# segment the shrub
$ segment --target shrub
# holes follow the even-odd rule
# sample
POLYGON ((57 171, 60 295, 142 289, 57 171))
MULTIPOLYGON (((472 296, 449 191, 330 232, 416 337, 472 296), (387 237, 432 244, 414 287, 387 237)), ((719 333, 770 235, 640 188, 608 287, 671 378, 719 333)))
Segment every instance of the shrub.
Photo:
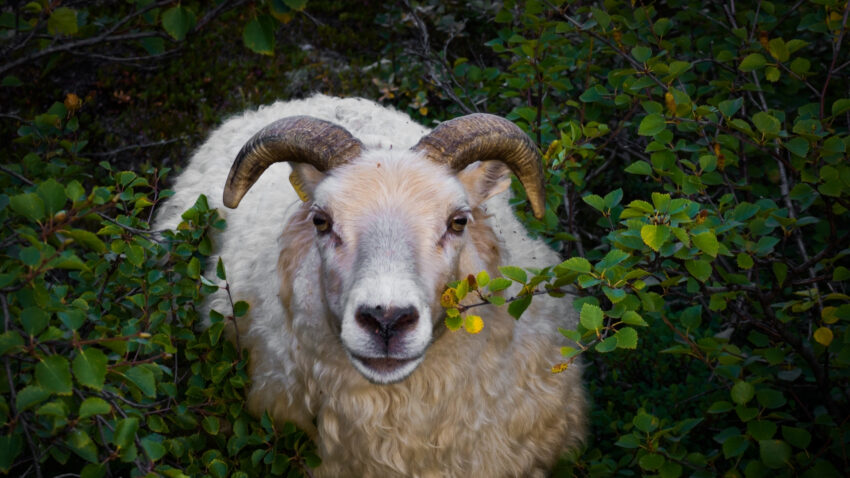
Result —
MULTIPOLYGON (((508 298, 509 311, 518 318, 535 294, 578 294, 573 303, 581 318, 578 329, 561 331, 572 343, 563 349, 564 362, 552 368, 561 371, 583 353, 591 361, 587 376, 595 399, 592 438, 587 450, 562 472, 594 476, 647 473, 665 476, 767 475, 771 473, 836 476, 848 468, 848 388, 850 297, 846 293, 850 167, 848 163, 850 112, 843 46, 848 7, 838 2, 760 3, 744 7, 675 0, 657 6, 611 1, 582 6, 507 1, 494 19, 501 29, 488 44, 501 61, 485 65, 467 57, 446 58, 454 67, 448 74, 472 104, 484 102, 524 127, 546 153, 549 213, 541 223, 526 215, 528 226, 574 257, 541 271, 502 267, 502 276, 525 285, 519 296, 508 298)), ((505 279, 476 285, 483 302, 505 303, 496 291, 509 285, 505 279)), ((450 310, 450 326, 458 326, 468 306, 450 310)), ((454 287, 462 294, 476 286, 468 280, 454 287)))

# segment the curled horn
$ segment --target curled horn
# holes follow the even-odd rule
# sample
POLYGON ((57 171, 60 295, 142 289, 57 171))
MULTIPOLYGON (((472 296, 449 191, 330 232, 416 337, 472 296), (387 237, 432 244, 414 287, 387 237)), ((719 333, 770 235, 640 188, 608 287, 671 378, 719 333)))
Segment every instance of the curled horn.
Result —
POLYGON ((519 128, 508 120, 491 114, 476 113, 449 120, 439 125, 429 134, 424 137, 411 149, 424 152, 425 156, 435 162, 446 164, 454 170, 459 171, 475 161, 496 160, 505 163, 518 178, 525 189, 535 217, 541 220, 545 211, 545 191, 542 167, 538 150, 530 138, 519 128))
POLYGON ((318 170, 324 172, 347 162, 361 153, 364 146, 345 129, 330 122, 307 116, 294 116, 278 120, 265 127, 253 136, 242 148, 235 159, 228 176, 223 194, 224 205, 230 208, 236 208, 242 198, 261 175, 271 164, 284 161, 310 164, 318 170))

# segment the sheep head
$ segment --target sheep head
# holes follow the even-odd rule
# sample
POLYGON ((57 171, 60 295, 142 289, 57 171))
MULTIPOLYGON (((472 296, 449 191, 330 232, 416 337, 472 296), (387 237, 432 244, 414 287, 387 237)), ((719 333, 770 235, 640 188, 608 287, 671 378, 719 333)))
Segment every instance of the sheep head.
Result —
POLYGON ((224 192, 225 205, 233 208, 267 167, 274 162, 287 161, 293 166, 292 181, 305 203, 306 220, 312 223, 313 244, 321 257, 322 290, 331 321, 353 366, 373 383, 392 383, 405 379, 420 364, 429 345, 443 331, 440 294, 447 283, 486 265, 475 245, 480 244, 483 225, 470 226, 482 202, 509 187, 508 167, 524 184, 536 217, 542 217, 544 210, 543 177, 537 149, 528 137, 512 123, 492 115, 474 114, 443 123, 408 151, 368 150, 344 128, 310 117, 284 118, 264 128, 243 147, 232 166, 224 192))

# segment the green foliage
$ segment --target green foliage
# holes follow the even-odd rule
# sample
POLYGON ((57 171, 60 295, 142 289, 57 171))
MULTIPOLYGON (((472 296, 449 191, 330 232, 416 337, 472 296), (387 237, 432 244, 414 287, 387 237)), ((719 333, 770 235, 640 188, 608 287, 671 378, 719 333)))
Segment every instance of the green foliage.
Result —
POLYGON ((584 453, 561 467, 560 473, 593 476, 655 474, 663 476, 764 476, 777 470, 783 475, 838 476, 847 465, 850 346, 850 298, 846 291, 850 170, 845 156, 850 142, 847 92, 833 84, 847 76, 839 71, 846 5, 836 2, 760 3, 733 11, 686 0, 651 7, 624 1, 563 4, 556 10, 546 3, 507 1, 492 18, 500 28, 488 43, 497 59, 471 68, 468 57, 454 60, 455 94, 475 98, 492 112, 505 112, 539 142, 547 169, 547 217, 541 222, 531 217, 517 187, 519 213, 531 229, 572 257, 542 271, 503 267, 487 287, 474 288, 482 300, 453 305, 459 315, 483 304, 507 304, 509 313, 518 318, 535 295, 572 296, 580 321, 574 330, 560 330, 567 340, 563 363, 553 365, 553 372, 563 371, 582 355, 593 358, 587 374, 595 400, 591 441, 584 453), (513 282, 523 287, 509 298, 499 294, 513 282))
POLYGON ((0 180, 0 307, 4 326, 0 339, 3 367, 0 373, 0 472, 14 476, 56 475, 72 469, 84 476, 226 476, 237 471, 253 476, 300 476, 319 463, 311 442, 291 424, 277 429, 268 416, 257 419, 244 410, 248 362, 230 340, 219 340, 229 323, 248 312, 248 303, 236 302, 229 311, 211 313, 208 328, 196 307, 210 293, 222 287, 229 291, 224 265, 219 258, 215 281, 202 274, 201 263, 210 261, 211 231, 226 226, 201 195, 175 231, 152 231, 149 224, 152 208, 173 193, 161 186, 168 171, 151 168, 142 173, 114 170, 108 163, 95 164, 84 155, 85 140, 72 129, 78 119, 60 103, 20 128, 17 141, 29 150, 20 160, 5 164, 0 180))

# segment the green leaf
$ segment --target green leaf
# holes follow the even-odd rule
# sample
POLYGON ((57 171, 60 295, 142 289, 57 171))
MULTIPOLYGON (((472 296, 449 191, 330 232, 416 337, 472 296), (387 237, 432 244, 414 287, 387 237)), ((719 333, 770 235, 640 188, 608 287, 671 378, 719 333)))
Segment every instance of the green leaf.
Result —
POLYGON ((606 12, 600 9, 595 7, 591 7, 591 11, 595 20, 601 26, 603 30, 607 30, 609 25, 610 25, 611 19, 610 15, 606 12))
POLYGON ((180 4, 165 11, 162 15, 162 25, 166 32, 173 38, 178 41, 183 41, 188 33, 196 25, 196 16, 192 11, 180 4))
POLYGON ((459 315, 447 315, 445 321, 447 326, 451 331, 455 331, 460 329, 463 324, 463 318, 459 315))
POLYGON ((87 397, 80 406, 79 413, 79 418, 82 419, 95 415, 106 415, 110 413, 112 409, 110 404, 104 400, 98 397, 87 397))
POLYGON ((80 384, 99 391, 103 388, 107 371, 108 358, 102 351, 96 348, 90 347, 80 351, 74 359, 72 363, 72 369, 77 380, 80 384))
POLYGON ((523 284, 527 283, 527 276, 526 272, 522 269, 518 267, 512 266, 500 266, 498 269, 503 276, 508 278, 516 282, 523 284))
MULTIPOLYGON (((149 457, 154 461, 161 459, 167 453, 167 449, 161 444, 162 437, 157 435, 150 435, 141 439, 142 446, 149 457)), ((233 477, 236 477, 234 473, 233 477)))
POLYGON ((518 298, 518 299, 512 302, 508 306, 508 311, 510 315, 516 319, 519 319, 522 314, 527 308, 530 304, 532 300, 532 296, 528 294, 518 298))
POLYGON ((53 35, 59 34, 66 35, 75 35, 78 31, 77 11, 66 7, 59 7, 54 10, 48 19, 47 25, 49 33, 53 35))
POLYGON ((275 47, 275 22, 269 15, 259 15, 248 22, 243 31, 243 42, 245 46, 256 53, 267 55, 273 55, 275 47))
POLYGON ((772 57, 781 62, 785 62, 790 58, 790 53, 783 39, 781 38, 774 38, 769 41, 768 46, 768 50, 772 57))
POLYGON ((712 272, 712 268, 710 262, 706 260, 690 260, 685 262, 686 269, 696 278, 702 282, 704 282, 710 277, 712 272))
POLYGON ((27 307, 20 312, 20 321, 25 333, 26 333, 30 336, 34 336, 40 333, 47 325, 49 321, 49 314, 38 307, 27 307))
POLYGON ((0 472, 7 474, 15 463, 17 457, 23 449, 23 440, 21 434, 14 434, 10 435, 0 434, 0 472))
POLYGON ((604 314, 600 307, 589 303, 584 303, 580 312, 580 322, 587 330, 599 330, 603 325, 604 314))
POLYGON ((73 451, 82 458, 92 463, 98 463, 98 458, 97 447, 87 433, 83 429, 77 428, 70 432, 65 442, 69 447, 73 451))
POLYGON ((811 434, 805 429, 787 426, 782 426, 781 432, 783 437, 787 442, 796 447, 804 450, 808 447, 811 440, 811 434))
POLYGON ((713 231, 706 231, 705 232, 692 236, 692 240, 695 246, 703 252, 713 257, 716 257, 719 249, 719 243, 713 231))
POLYGON ((139 420, 135 417, 129 417, 119 420, 115 428, 112 440, 112 443, 121 448, 129 448, 134 442, 136 434, 139 427, 139 420))
POLYGON ((639 62, 643 63, 648 60, 652 56, 652 52, 650 48, 643 46, 635 46, 631 51, 632 56, 639 62))
POLYGON ((664 464, 666 460, 663 455, 653 453, 649 453, 642 456, 638 461, 640 467, 645 470, 649 471, 653 471, 661 468, 664 464))
POLYGON ((72 382, 70 369, 70 365, 67 359, 58 355, 51 355, 41 360, 36 364, 35 375, 39 385, 48 392, 60 395, 70 395, 72 392, 72 382))
POLYGON ((743 454, 749 446, 749 440, 744 436, 739 434, 728 437, 722 442, 722 448, 724 456, 727 459, 739 456, 743 454))
POLYGON ((733 402, 738 404, 743 405, 750 401, 755 396, 755 389, 753 385, 744 381, 737 381, 733 386, 730 393, 733 402))
POLYGON ((747 423, 747 432, 756 440, 767 440, 773 438, 774 435, 777 429, 777 425, 773 422, 768 420, 753 420, 747 423))
POLYGON ((791 453, 791 448, 787 443, 781 440, 773 439, 775 440, 763 440, 759 441, 760 457, 763 464, 772 469, 787 468, 791 453))
POLYGON ((491 292, 495 292, 503 290, 509 287, 513 283, 508 279, 500 277, 495 277, 497 278, 492 278, 488 286, 488 288, 491 292))
POLYGON ((37 222, 43 220, 45 216, 45 206, 43 200, 36 193, 26 193, 9 197, 10 202, 9 203, 13 211, 20 215, 37 222))
POLYGON ((766 59, 762 55, 758 53, 752 53, 743 59, 739 67, 740 70, 747 72, 753 71, 760 68, 764 67, 767 63, 766 59))
POLYGON ((50 392, 37 385, 29 385, 18 391, 15 402, 18 412, 24 411, 41 403, 50 396, 50 392))
POLYGON ((604 204, 606 209, 611 209, 617 206, 621 201, 623 197, 623 191, 621 187, 612 191, 605 195, 604 200, 604 204))
POLYGON ((198 279, 200 276, 200 271, 201 267, 199 259, 196 257, 192 257, 189 262, 187 266, 187 276, 193 279, 198 279))
POLYGON ((666 126, 665 120, 663 116, 659 114, 650 114, 643 118, 639 126, 638 134, 644 136, 653 136, 665 130, 666 126))
POLYGON ((644 225, 641 229, 640 234, 642 239, 645 244, 655 251, 658 252, 663 244, 667 241, 671 233, 669 227, 665 225, 644 225))
POLYGON ((624 169, 625 172, 633 174, 648 175, 652 175, 652 169, 651 165, 647 161, 639 160, 632 163, 624 169))
POLYGON ((629 325, 638 326, 648 326, 648 324, 637 312, 633 311, 626 311, 621 318, 622 322, 629 325))
POLYGON ((225 267, 221 258, 222 257, 219 257, 216 268, 216 274, 218 278, 222 280, 226 280, 226 274, 225 267))
POLYGON ((754 264, 753 258, 748 254, 743 252, 736 255, 736 261, 739 268, 744 270, 748 270, 752 268, 754 264))
POLYGON ((606 210, 604 198, 594 194, 590 194, 583 197, 582 196, 582 200, 589 205, 601 212, 603 212, 606 210))
POLYGON ((50 178, 39 185, 37 189, 37 194, 43 199, 47 214, 52 215, 63 209, 66 201, 65 188, 52 178, 50 178))
POLYGON ((615 336, 617 340, 617 347, 620 348, 631 349, 635 349, 637 345, 638 335, 636 330, 630 327, 624 327, 616 332, 615 336))
POLYGON ((233 311, 235 317, 242 317, 246 315, 250 308, 250 305, 245 301, 238 301, 234 304, 233 311))
POLYGON ((850 99, 846 98, 842 98, 844 99, 839 99, 835 101, 832 105, 832 115, 836 116, 850 110, 850 99))
POLYGON ((609 336, 595 345, 594 349, 598 352, 603 353, 607 353, 612 351, 616 349, 618 344, 618 339, 614 336, 609 336))
POLYGON ((790 140, 783 143, 784 147, 794 154, 800 157, 805 157, 809 150, 809 142, 801 137, 795 137, 790 140))
POLYGON ((80 229, 74 229, 70 230, 62 231, 62 234, 66 235, 74 239, 78 243, 91 250, 97 253, 102 254, 107 252, 107 247, 95 234, 89 231, 80 229))
POLYGON ((781 128, 781 124, 779 120, 767 112, 759 112, 754 114, 752 118, 754 124, 758 130, 767 135, 775 135, 779 134, 781 128))
POLYGON ((156 397, 156 386, 154 374, 150 370, 143 366, 134 366, 124 374, 127 378, 129 380, 139 388, 145 396, 152 397, 156 397))
POLYGON ((559 271, 572 271, 582 273, 589 273, 591 270, 591 265, 589 261, 581 257, 573 257, 563 262, 555 267, 555 273, 559 275, 564 275, 559 273, 559 271))
POLYGON ((743 104, 743 98, 740 97, 733 100, 727 100, 723 101, 718 104, 718 108, 724 116, 728 118, 734 116, 735 113, 740 110, 743 104))
POLYGON ((481 270, 476 276, 476 281, 479 288, 486 287, 490 282, 490 278, 489 273, 485 270, 481 270))

